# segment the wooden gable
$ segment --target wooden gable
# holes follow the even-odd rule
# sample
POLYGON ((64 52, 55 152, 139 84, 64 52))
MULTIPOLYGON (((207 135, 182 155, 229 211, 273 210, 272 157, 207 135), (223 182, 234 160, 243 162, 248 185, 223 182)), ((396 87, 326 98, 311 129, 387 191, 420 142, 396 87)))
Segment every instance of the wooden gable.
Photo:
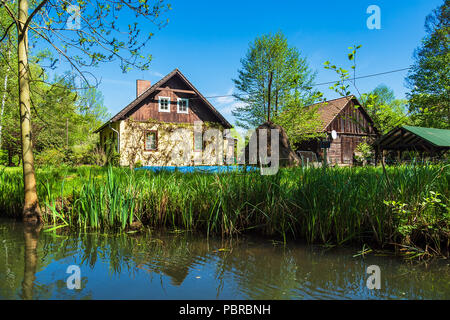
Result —
POLYGON ((317 130, 320 132, 327 132, 329 133, 334 130, 338 133, 345 134, 368 135, 373 135, 377 134, 377 131, 372 120, 362 106, 354 96, 340 98, 317 104, 309 107, 317 107, 317 112, 318 112, 323 126, 317 130), (354 106, 360 106, 357 108, 354 106))
POLYGON ((159 82, 149 89, 152 92, 144 93, 145 98, 132 109, 125 117, 138 121, 147 121, 151 119, 163 122, 178 123, 194 123, 195 121, 212 122, 220 123, 226 127, 231 127, 229 124, 192 85, 187 80, 177 69, 170 77, 159 82), (161 97, 170 98, 170 112, 159 112, 159 98, 161 97), (182 113, 178 112, 178 99, 188 99, 188 113, 182 113))
POLYGON ((127 119, 131 119, 137 121, 147 121, 151 119, 162 122, 177 123, 194 123, 195 121, 214 122, 221 124, 225 128, 231 128, 231 125, 212 105, 186 78, 177 68, 145 91, 95 132, 99 132, 109 123, 127 119), (159 97, 165 97, 170 98, 170 112, 159 112, 159 97), (179 99, 188 99, 188 113, 183 113, 178 112, 177 103, 179 99))
POLYGON ((338 133, 344 134, 367 135, 376 135, 377 131, 371 118, 370 117, 356 98, 351 98, 340 111, 333 119, 325 128, 325 132, 330 132, 334 130, 338 133))

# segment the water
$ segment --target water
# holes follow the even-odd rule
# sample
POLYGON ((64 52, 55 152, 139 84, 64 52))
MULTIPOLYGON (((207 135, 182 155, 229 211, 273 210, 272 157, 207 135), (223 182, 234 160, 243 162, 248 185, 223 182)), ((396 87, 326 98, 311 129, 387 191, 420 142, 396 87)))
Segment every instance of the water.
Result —
POLYGON ((20 222, 0 221, 0 299, 7 299, 450 299, 450 266, 448 260, 441 260, 430 263, 409 263, 396 257, 371 255, 352 257, 357 253, 356 249, 327 249, 299 244, 282 245, 269 239, 249 237, 231 240, 209 239, 183 232, 177 233, 157 233, 109 235, 98 233, 84 233, 76 235, 57 234, 26 228, 20 222), (368 265, 378 265, 381 270, 381 290, 371 290, 366 287, 368 265), (81 271, 81 289, 68 290, 66 269, 71 265, 78 265, 81 271))

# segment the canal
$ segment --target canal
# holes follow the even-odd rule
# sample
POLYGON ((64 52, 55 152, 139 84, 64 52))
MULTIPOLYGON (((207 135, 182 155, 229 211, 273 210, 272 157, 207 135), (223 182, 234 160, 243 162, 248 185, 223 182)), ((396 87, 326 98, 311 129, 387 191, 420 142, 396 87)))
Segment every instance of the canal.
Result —
POLYGON ((395 256, 374 254, 358 255, 358 248, 327 248, 296 243, 283 244, 274 240, 247 236, 231 240, 214 239, 185 232, 163 232, 127 233, 115 235, 93 232, 68 234, 25 227, 22 223, 9 220, 0 220, 0 299, 450 299, 450 265, 448 260, 437 260, 429 262, 409 262, 395 256), (380 289, 369 289, 366 283, 368 278, 367 267, 375 264, 380 270, 380 289), (79 270, 79 290, 75 280, 79 270))

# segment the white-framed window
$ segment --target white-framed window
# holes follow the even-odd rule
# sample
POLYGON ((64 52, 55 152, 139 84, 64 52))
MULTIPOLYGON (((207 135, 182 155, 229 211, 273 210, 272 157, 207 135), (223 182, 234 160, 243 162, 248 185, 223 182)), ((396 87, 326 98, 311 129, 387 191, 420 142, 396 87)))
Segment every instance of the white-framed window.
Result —
POLYGON ((170 112, 170 97, 159 97, 159 112, 170 112))
POLYGON ((177 101, 177 113, 188 113, 188 109, 189 99, 178 98, 177 101))
POLYGON ((158 139, 158 135, 156 130, 145 131, 145 151, 156 151, 157 149, 158 139))

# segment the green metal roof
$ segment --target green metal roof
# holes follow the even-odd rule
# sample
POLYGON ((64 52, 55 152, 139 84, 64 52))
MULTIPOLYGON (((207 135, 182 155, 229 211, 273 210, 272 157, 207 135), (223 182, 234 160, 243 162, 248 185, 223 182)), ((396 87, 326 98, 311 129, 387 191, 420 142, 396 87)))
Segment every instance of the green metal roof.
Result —
POLYGON ((408 126, 404 125, 403 128, 416 135, 428 141, 434 145, 440 147, 450 147, 450 130, 443 129, 429 128, 412 126, 408 126))

